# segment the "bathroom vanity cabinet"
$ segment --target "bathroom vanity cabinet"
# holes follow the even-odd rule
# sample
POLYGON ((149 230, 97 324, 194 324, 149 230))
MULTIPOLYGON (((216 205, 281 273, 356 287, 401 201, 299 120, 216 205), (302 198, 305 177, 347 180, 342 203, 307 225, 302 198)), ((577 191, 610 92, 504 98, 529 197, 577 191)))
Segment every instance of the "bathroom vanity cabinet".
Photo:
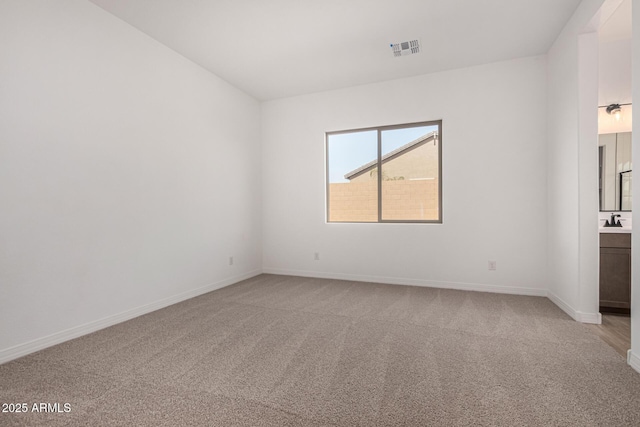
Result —
POLYGON ((631 282, 631 233, 600 233, 600 312, 630 313, 631 282))

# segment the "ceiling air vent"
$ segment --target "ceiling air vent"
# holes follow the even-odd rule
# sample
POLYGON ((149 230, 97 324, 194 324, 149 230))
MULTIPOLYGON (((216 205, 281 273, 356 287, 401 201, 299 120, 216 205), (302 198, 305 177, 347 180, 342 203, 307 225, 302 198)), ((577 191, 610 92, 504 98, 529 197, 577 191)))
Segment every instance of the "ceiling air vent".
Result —
POLYGON ((420 43, 418 39, 394 44, 390 45, 393 51, 395 57, 405 56, 420 53, 420 43))

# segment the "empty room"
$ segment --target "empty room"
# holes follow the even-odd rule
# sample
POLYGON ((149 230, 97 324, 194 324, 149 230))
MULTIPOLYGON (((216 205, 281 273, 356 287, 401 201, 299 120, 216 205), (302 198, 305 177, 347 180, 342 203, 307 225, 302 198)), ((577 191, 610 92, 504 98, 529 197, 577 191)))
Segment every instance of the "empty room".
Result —
POLYGON ((399 0, 393 3, 376 0, 0 0, 0 426, 162 425, 263 426, 515 426, 640 426, 640 254, 635 247, 632 172, 632 155, 640 151, 640 138, 633 135, 632 97, 640 97, 640 8, 632 9, 632 0, 399 0))

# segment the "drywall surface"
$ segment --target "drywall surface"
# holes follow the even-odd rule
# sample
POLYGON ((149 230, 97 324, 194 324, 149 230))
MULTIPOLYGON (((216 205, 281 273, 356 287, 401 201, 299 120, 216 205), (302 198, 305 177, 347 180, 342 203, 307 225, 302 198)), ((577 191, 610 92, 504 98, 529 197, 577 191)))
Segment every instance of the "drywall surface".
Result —
POLYGON ((619 119, 606 113, 606 108, 599 108, 599 134, 630 132, 632 128, 632 105, 623 105, 632 103, 632 42, 630 38, 611 41, 599 41, 599 95, 598 106, 606 106, 612 104, 622 104, 622 113, 619 119))
POLYGON ((528 58, 267 102, 262 104, 263 166, 263 218, 264 268, 266 272, 505 292, 545 295, 547 274, 546 263, 546 119, 546 61, 544 57, 528 58), (325 132, 433 120, 443 119, 442 143, 443 157, 443 224, 365 224, 325 223, 325 132), (498 262, 496 271, 488 271, 489 260, 498 262), (313 260, 318 251, 320 260, 313 260))
POLYGON ((622 39, 611 41, 599 41, 599 48, 600 52, 599 59, 599 97, 598 101, 599 105, 620 104, 630 103, 632 98, 632 65, 631 61, 632 51, 632 39, 622 39))
POLYGON ((594 73, 597 68, 597 51, 595 57, 591 48, 597 49, 597 38, 593 35, 580 37, 602 4, 601 0, 585 0, 580 5, 569 22, 548 53, 548 84, 547 193, 548 241, 549 297, 577 320, 592 322, 598 321, 597 296, 598 272, 597 187, 597 125, 597 77, 594 73), (592 64, 591 70, 585 69, 584 64, 592 64), (591 105, 591 112, 587 111, 587 104, 591 105))
POLYGON ((55 1, 2 1, 0 7, 0 224, 0 361, 57 341, 229 283, 261 271, 259 103, 243 93, 91 3, 78 0, 55 1))
MULTIPOLYGON (((640 373, 640 249, 640 233, 634 232, 632 236, 632 256, 632 279, 631 302, 631 353, 629 356, 629 363, 640 373)), ((640 99, 640 7, 633 7, 633 13, 632 59, 633 99, 640 99)), ((640 222, 640 209, 636 207, 640 204, 640 186, 637 185, 633 190, 633 219, 640 222)), ((632 136, 632 151, 637 157, 640 152, 640 132, 634 132, 632 136)), ((634 129, 640 129, 640 115, 636 115, 633 119, 634 129)))

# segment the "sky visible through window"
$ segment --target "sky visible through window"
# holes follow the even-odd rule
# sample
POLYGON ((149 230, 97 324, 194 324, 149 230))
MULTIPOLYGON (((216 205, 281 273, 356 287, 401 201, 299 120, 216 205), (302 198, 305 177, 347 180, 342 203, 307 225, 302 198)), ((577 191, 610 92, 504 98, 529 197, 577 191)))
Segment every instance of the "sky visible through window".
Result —
MULTIPOLYGON (((377 158, 377 130, 328 135, 328 147, 329 183, 344 183, 349 182, 344 175, 377 158)), ((437 130, 437 125, 388 130, 382 131, 382 151, 384 155, 426 134, 437 130)))

